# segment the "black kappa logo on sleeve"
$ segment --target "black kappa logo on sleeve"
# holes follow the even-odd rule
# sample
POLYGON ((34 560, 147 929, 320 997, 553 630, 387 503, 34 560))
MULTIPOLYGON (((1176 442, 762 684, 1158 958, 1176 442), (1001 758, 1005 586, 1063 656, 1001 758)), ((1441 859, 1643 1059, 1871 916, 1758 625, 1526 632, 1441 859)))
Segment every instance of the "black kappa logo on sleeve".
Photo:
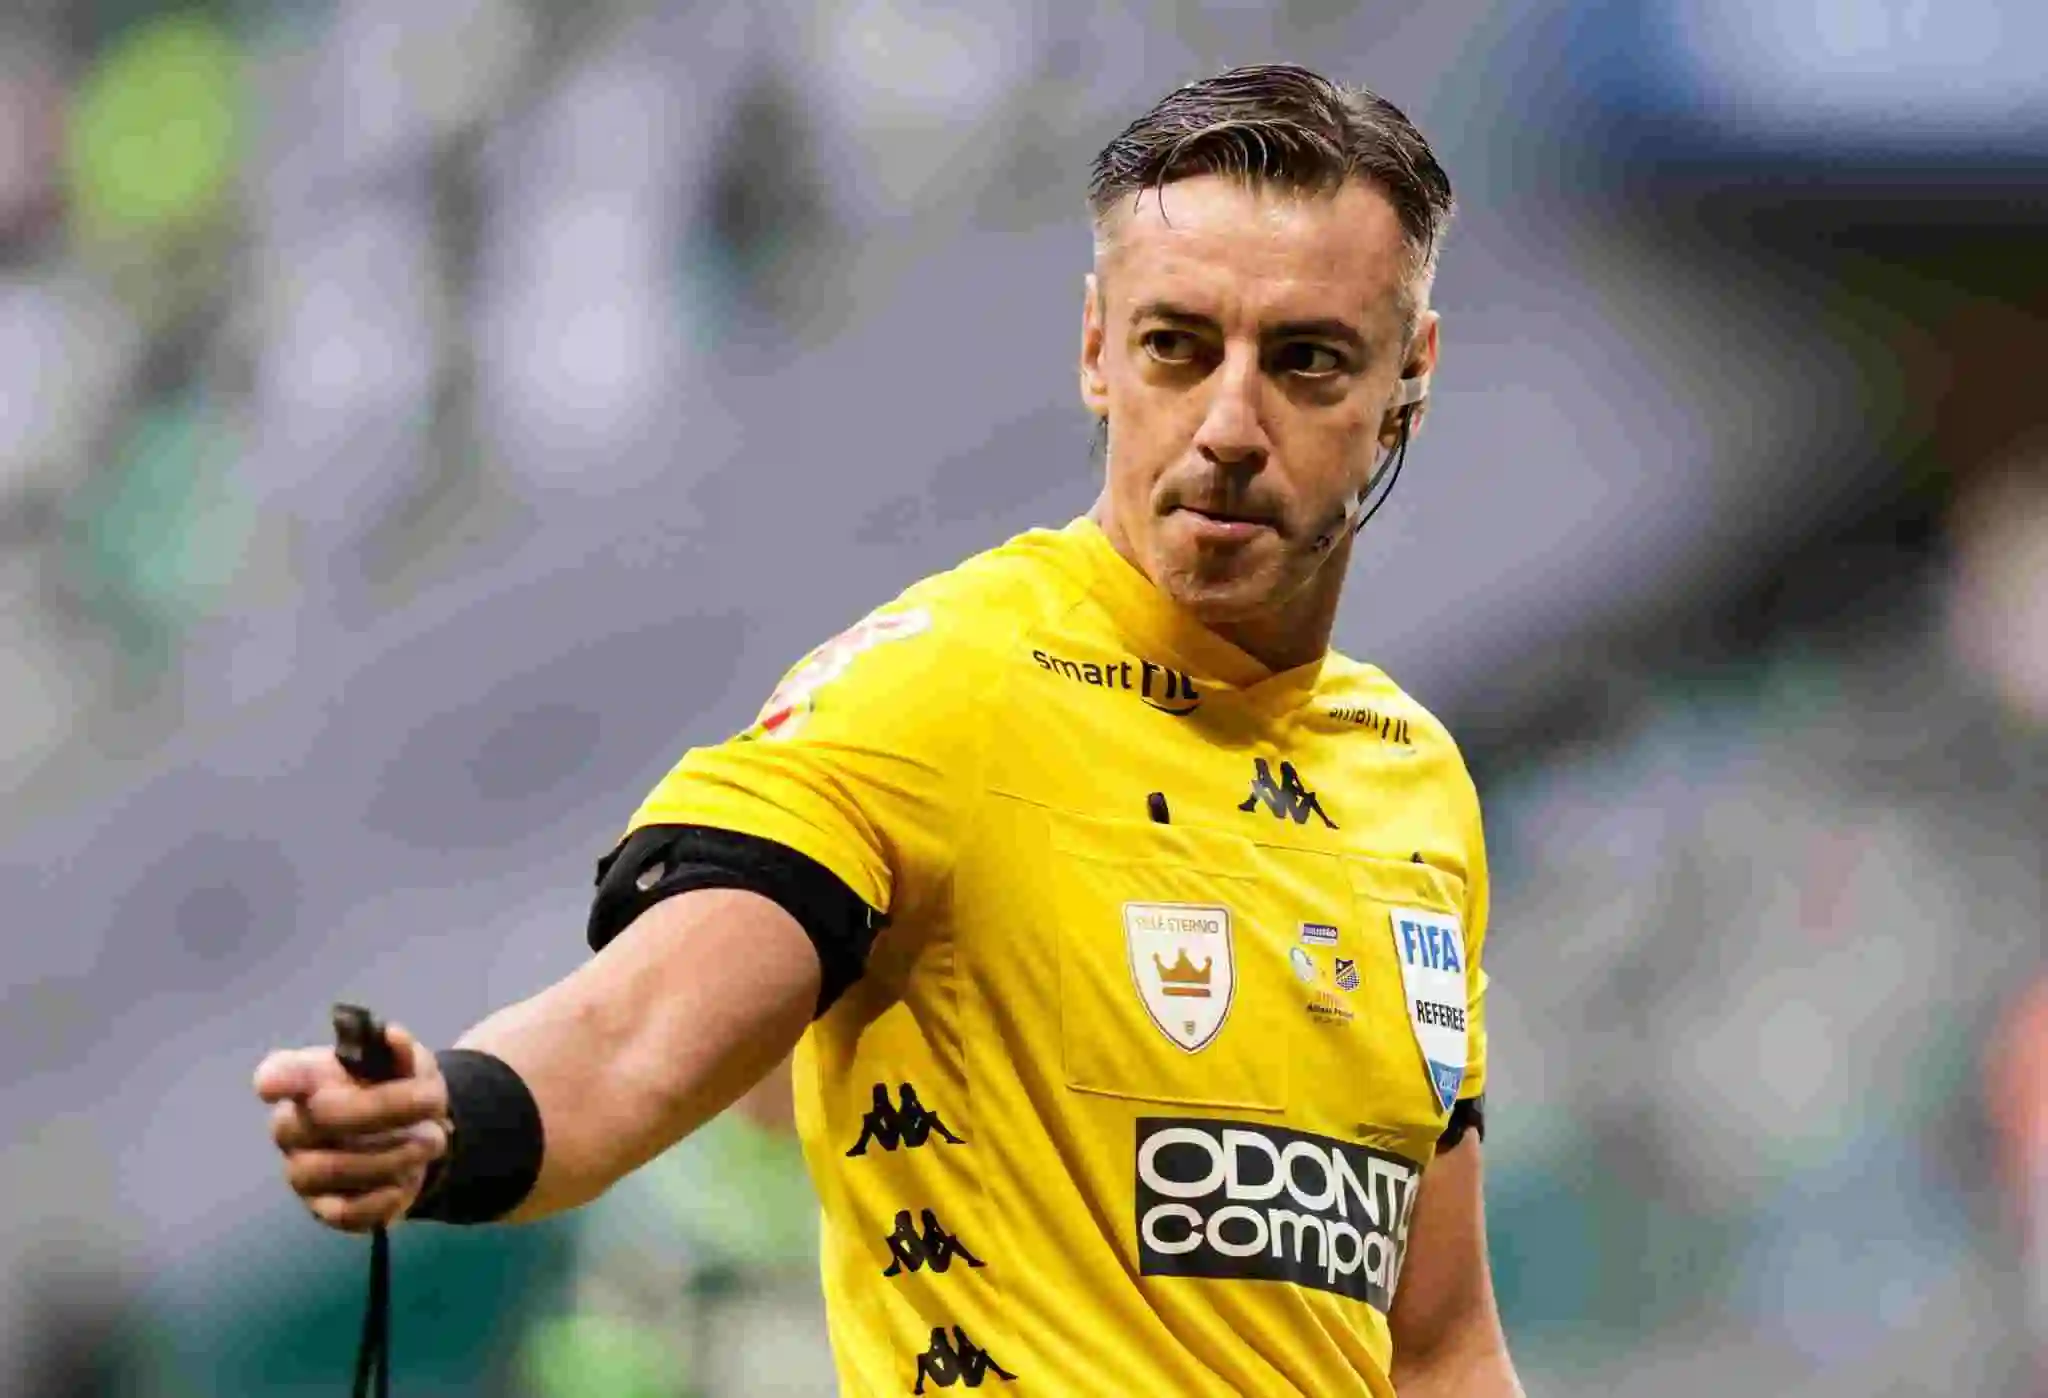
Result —
POLYGON ((1262 805, 1276 818, 1291 819, 1298 824, 1306 824, 1312 814, 1321 820, 1328 829, 1338 828, 1321 806, 1317 794, 1306 789, 1291 762, 1281 762, 1279 782, 1275 782, 1270 765, 1265 758, 1257 758, 1249 796, 1237 807, 1241 812, 1253 813, 1262 805))
POLYGON ((964 1261, 971 1269, 985 1266, 955 1235, 946 1232, 931 1209, 921 1209, 922 1233, 913 1222, 911 1213, 908 1209, 897 1212, 894 1231, 884 1239, 895 1261, 882 1273, 886 1278, 909 1272, 914 1273, 927 1266, 936 1273, 945 1274, 956 1259, 964 1261))
POLYGON ((969 1389, 980 1388, 990 1373, 1005 1382, 1015 1381, 1015 1375, 1001 1368, 992 1357, 969 1340, 959 1326, 952 1326, 950 1342, 944 1327, 934 1327, 930 1333, 930 1348, 918 1357, 913 1394, 924 1394, 927 1380, 938 1388, 951 1388, 956 1384, 969 1389))
POLYGON ((924 1146, 934 1133, 950 1145, 965 1143, 947 1127, 937 1113, 926 1108, 919 1099, 914 1087, 906 1083, 899 1086, 897 1104, 891 1105, 887 1084, 874 1084, 871 1109, 864 1115, 861 1134, 854 1146, 845 1153, 848 1158, 865 1155, 871 1143, 879 1144, 885 1151, 892 1152, 899 1148, 912 1149, 924 1146))

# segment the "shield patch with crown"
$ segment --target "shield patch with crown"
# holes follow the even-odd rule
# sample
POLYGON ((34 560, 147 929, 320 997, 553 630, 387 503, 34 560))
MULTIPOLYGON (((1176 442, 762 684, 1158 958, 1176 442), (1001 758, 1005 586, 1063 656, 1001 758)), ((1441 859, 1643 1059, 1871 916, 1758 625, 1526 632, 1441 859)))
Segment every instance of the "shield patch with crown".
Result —
POLYGON ((1220 906, 1165 903, 1126 903, 1124 913, 1129 961, 1140 999, 1156 1026, 1176 1045, 1191 1054, 1205 1048, 1221 1030, 1234 997, 1234 962, 1229 909, 1220 906))

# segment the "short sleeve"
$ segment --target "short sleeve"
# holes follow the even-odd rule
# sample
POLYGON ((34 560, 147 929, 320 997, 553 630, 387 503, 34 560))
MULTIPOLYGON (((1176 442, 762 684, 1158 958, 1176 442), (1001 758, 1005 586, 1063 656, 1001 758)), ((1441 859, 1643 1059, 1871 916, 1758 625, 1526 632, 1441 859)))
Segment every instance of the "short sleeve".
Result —
POLYGON ((1480 1096, 1486 1090, 1488 1059, 1486 1003, 1489 978, 1485 966, 1490 913, 1490 883, 1482 817, 1476 790, 1471 794, 1467 827, 1467 874, 1464 919, 1467 947, 1467 1065, 1459 1096, 1468 1099, 1480 1096))
POLYGON ((739 832, 791 848, 829 869, 868 905, 893 918, 950 877, 957 834, 978 768, 985 706, 973 702, 979 678, 971 627, 913 590, 805 656, 781 681, 751 726, 727 742, 688 751, 634 812, 626 834, 650 825, 701 825, 739 832))

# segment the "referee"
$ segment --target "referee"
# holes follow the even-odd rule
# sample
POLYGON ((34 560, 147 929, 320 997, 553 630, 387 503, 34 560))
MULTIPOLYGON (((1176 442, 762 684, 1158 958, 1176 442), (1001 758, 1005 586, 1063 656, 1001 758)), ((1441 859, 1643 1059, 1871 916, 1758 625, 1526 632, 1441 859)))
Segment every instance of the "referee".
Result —
POLYGON ((918 584, 797 664, 744 734, 682 755, 599 864, 584 967, 436 1053, 394 1028, 401 1080, 358 1086, 325 1047, 273 1053, 255 1074, 292 1187, 322 1222, 352 1232, 408 1217, 461 1225, 536 1219, 584 1204, 729 1106, 793 1050, 797 1122, 823 1208, 823 1286, 843 1392, 872 1395, 994 1388, 1052 1395, 1519 1395, 1488 1277, 1481 1184, 1487 874, 1474 786, 1447 732, 1380 671, 1328 648, 1354 535, 1417 424, 1439 343, 1428 293, 1453 194, 1425 139, 1384 99, 1287 65, 1237 69, 1173 91, 1102 150, 1091 175, 1095 262, 1085 287, 1078 385, 1107 442, 1105 486, 1086 517, 1020 537, 918 584))

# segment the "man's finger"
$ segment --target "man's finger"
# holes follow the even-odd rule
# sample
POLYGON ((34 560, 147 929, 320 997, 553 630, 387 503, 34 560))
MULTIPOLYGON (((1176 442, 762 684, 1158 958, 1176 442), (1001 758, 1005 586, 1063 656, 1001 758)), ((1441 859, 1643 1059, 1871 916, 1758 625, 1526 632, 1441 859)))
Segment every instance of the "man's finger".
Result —
POLYGON ((348 1080, 347 1075, 331 1048, 302 1048, 275 1051, 265 1057, 254 1074, 253 1085, 260 1100, 273 1103, 289 1098, 306 1096, 325 1085, 348 1080))
POLYGON ((346 1133, 323 1130, 314 1125, 303 1104, 293 1099, 276 1104, 271 1110, 271 1135, 275 1144, 286 1152, 311 1149, 329 1149, 361 1154, 391 1150, 412 1140, 430 1146, 436 1155, 445 1150, 448 1137, 445 1125, 439 1121, 417 1123, 407 1127, 381 1131, 346 1133))
POLYGON ((446 1118, 445 1094, 437 1080, 392 1083, 371 1089, 352 1085, 323 1088, 302 1099, 288 1099, 272 1108, 272 1137, 283 1148, 335 1146, 355 1150, 378 1146, 377 1138, 421 1128, 446 1118))
POLYGON ((326 1195, 354 1197, 379 1190, 408 1185, 431 1157, 427 1144, 409 1140, 396 1148, 374 1153, 334 1150, 304 1150, 291 1153, 285 1160, 285 1177, 295 1192, 309 1199, 326 1195))
MULTIPOLYGON (((331 1046, 276 1050, 265 1057, 254 1072, 253 1085, 259 1098, 271 1103, 312 1094, 324 1086, 354 1081, 331 1046)), ((439 1077, 432 1054, 403 1026, 392 1025, 385 1030, 399 1078, 439 1077)))
POLYGON ((392 1050, 399 1074, 404 1077, 416 1077, 430 1074, 439 1076, 431 1052, 426 1050, 412 1034, 401 1025, 394 1023, 386 1027, 386 1039, 392 1050))
POLYGON ((396 1221, 411 1199, 410 1186, 395 1186, 355 1196, 325 1195, 308 1200, 306 1205, 322 1223, 345 1232, 362 1233, 396 1221))
POLYGON ((318 1088, 301 1103, 310 1125, 318 1131, 347 1136, 401 1129, 446 1115, 446 1090, 439 1078, 397 1080, 378 1085, 362 1085, 351 1082, 318 1088))

